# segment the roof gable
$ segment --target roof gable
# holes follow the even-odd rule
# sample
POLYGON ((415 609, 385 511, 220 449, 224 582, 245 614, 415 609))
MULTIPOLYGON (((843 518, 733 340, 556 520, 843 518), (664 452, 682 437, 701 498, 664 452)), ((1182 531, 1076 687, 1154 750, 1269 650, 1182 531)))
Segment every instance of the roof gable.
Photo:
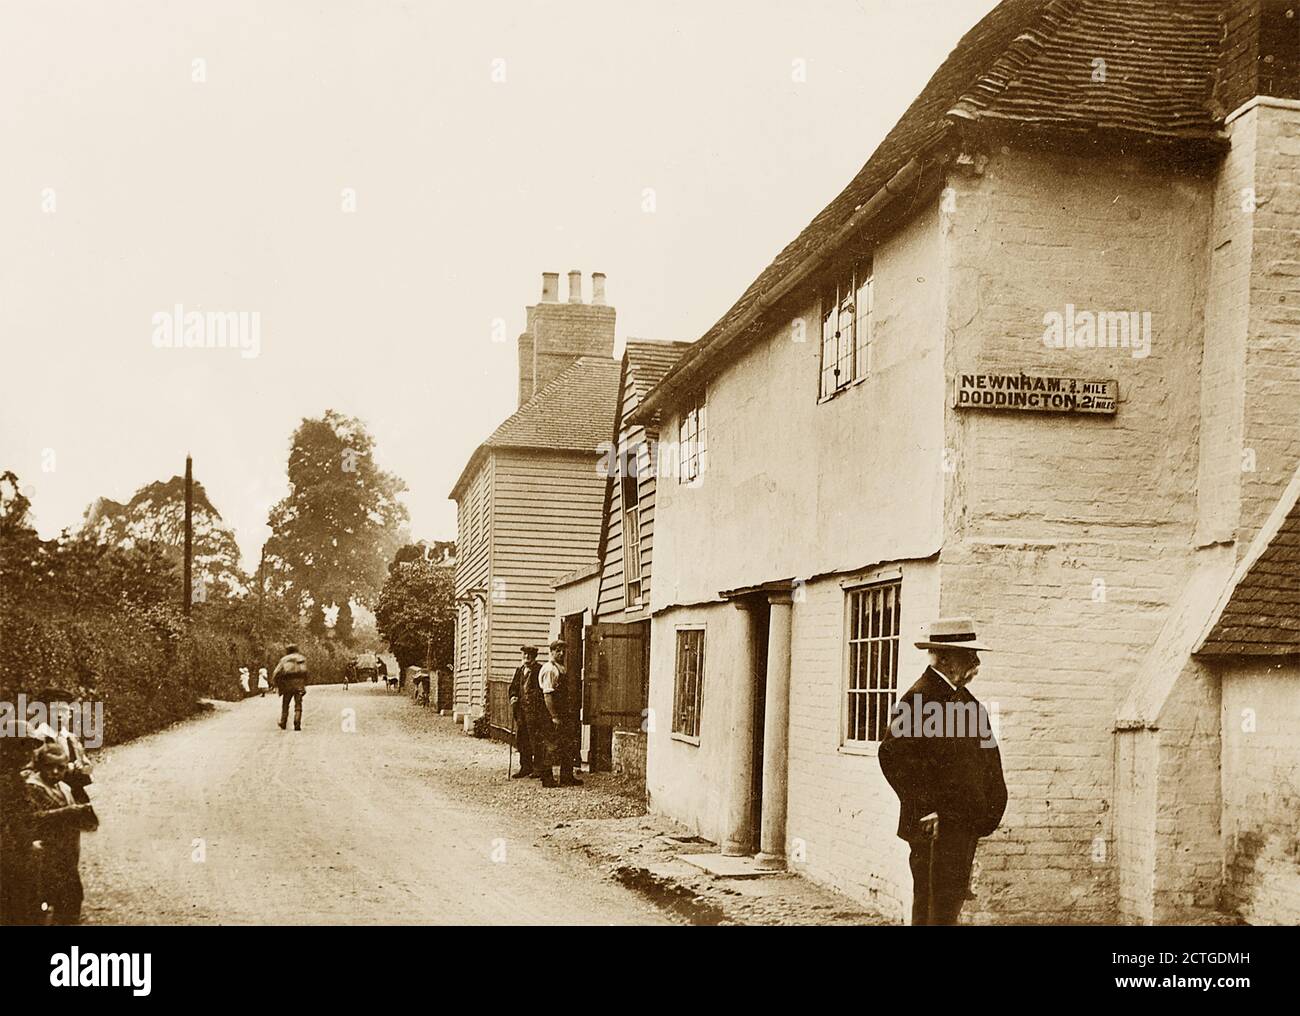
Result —
POLYGON ((617 403, 621 362, 605 357, 580 357, 496 428, 471 456, 450 494, 453 500, 476 466, 491 449, 503 448, 582 452, 597 455, 601 444, 608 441, 617 403))
POLYGON ((627 360, 628 384, 634 392, 636 402, 640 402, 652 388, 659 383, 685 352, 691 348, 693 343, 669 340, 628 339, 625 345, 625 356, 627 360))

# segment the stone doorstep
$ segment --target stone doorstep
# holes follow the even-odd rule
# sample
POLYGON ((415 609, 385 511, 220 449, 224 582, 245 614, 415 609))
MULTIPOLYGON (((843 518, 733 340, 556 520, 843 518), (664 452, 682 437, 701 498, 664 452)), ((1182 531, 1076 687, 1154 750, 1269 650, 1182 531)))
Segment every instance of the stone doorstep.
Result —
POLYGON ((729 856, 709 853, 711 854, 679 854, 676 859, 699 869, 717 878, 749 879, 786 874, 785 869, 763 866, 754 856, 729 856))

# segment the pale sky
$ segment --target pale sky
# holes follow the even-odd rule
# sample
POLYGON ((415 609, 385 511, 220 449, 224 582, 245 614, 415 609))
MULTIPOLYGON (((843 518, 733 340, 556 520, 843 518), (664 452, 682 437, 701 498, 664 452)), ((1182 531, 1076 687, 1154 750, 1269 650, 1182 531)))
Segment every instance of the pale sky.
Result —
POLYGON ((140 485, 182 473, 187 450, 213 503, 236 532, 246 565, 255 565, 269 507, 285 494, 288 439, 300 419, 332 408, 362 417, 376 439, 378 464, 404 478, 415 537, 453 538, 456 507, 445 498, 471 451, 516 406, 515 341, 546 272, 584 271, 605 271, 620 336, 697 340, 775 255, 849 181, 962 34, 995 5, 994 0, 670 0, 640 4, 559 0, 448 3, 437 0, 0 0, 0 138, 0 335, 4 380, 0 411, 0 462, 30 486, 36 524, 45 537, 76 523, 95 496, 126 500, 140 485), (174 308, 260 313, 260 355, 246 358, 234 349, 155 349, 152 315, 174 308), (493 342, 493 319, 505 319, 507 341, 493 342), (355 213, 342 211, 344 188, 355 191, 355 213), (795 60, 805 61, 806 81, 793 81, 795 60), (654 189, 654 212, 643 211, 645 188, 654 189))

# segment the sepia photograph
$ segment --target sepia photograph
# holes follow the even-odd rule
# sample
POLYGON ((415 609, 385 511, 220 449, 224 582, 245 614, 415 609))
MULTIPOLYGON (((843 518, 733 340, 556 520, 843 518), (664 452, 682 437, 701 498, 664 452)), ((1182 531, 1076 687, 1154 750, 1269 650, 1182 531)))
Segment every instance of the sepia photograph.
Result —
MULTIPOLYGON (((1300 4, 1271 0, 484 0, 0 0, 0 349, 0 926, 34 956, 33 985, 167 998, 200 928, 220 929, 221 951, 385 951, 433 977, 466 967, 417 929, 760 927, 775 952, 800 928, 832 927, 838 966, 956 948, 897 928, 955 925, 970 969, 1074 941, 1081 988, 1235 995, 1265 983, 1259 928, 1300 926, 1300 4)), ((625 980, 641 968, 583 956, 619 947, 575 930, 573 962, 625 980)))

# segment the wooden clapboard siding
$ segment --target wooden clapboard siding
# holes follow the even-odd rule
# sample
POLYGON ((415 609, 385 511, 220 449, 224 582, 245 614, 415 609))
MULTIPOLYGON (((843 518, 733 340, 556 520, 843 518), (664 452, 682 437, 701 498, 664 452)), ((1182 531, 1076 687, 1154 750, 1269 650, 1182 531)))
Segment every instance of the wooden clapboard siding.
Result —
POLYGON ((491 618, 482 600, 463 601, 474 590, 490 591, 491 543, 489 536, 490 509, 494 476, 494 463, 489 455, 463 491, 458 503, 458 551, 455 586, 458 603, 453 673, 454 679, 454 705, 459 712, 471 712, 485 703, 484 649, 487 644, 487 627, 491 618))
POLYGON ((503 690, 517 664, 519 644, 546 642, 555 608, 554 581, 582 567, 590 567, 598 555, 605 481, 596 468, 602 446, 613 432, 621 364, 606 356, 579 356, 499 425, 468 460, 450 494, 458 506, 458 528, 469 547, 456 583, 462 608, 457 630, 457 703, 476 716, 485 714, 497 734, 512 727, 503 690))
MULTIPOLYGON (((522 644, 546 644, 555 612, 554 581, 594 560, 597 556, 605 479, 597 470, 598 454, 594 448, 590 453, 495 450, 492 455, 495 466, 491 522, 492 550, 490 609, 490 641, 488 679, 492 682, 509 682, 518 663, 518 647, 522 644)), ((493 716, 495 726, 508 725, 508 718, 493 716)))
MULTIPOLYGON (((619 477, 610 477, 604 551, 601 566, 596 616, 601 621, 637 620, 648 616, 648 607, 629 611, 626 599, 623 520, 622 487, 619 477)), ((642 452, 638 482, 638 514, 641 539, 640 548, 642 600, 648 604, 650 590, 655 488, 656 482, 653 456, 642 452)), ((620 423, 637 405, 637 389, 634 378, 625 370, 620 395, 618 449, 620 462, 625 462, 628 449, 641 445, 651 447, 656 436, 641 426, 624 426, 620 423)))

